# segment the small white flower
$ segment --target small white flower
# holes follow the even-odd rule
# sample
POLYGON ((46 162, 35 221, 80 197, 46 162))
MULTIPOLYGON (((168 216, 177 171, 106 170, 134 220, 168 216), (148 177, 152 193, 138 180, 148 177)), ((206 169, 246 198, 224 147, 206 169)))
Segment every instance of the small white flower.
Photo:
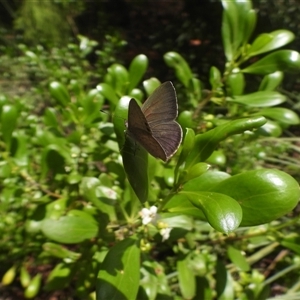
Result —
POLYGON ((149 224, 151 222, 156 218, 157 208, 156 206, 151 206, 150 209, 144 208, 140 211, 140 215, 142 219, 142 223, 145 225, 149 224))
POLYGON ((164 228, 160 230, 160 233, 162 237, 162 241, 167 241, 165 240, 169 239, 171 230, 173 229, 169 227, 166 228, 164 228))

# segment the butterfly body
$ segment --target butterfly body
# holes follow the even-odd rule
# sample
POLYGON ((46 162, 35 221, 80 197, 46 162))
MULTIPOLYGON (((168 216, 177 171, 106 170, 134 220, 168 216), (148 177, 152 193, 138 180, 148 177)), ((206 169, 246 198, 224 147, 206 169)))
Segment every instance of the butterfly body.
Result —
POLYGON ((178 114, 178 108, 175 90, 171 82, 165 82, 155 90, 151 96, 150 96, 140 108, 135 99, 131 99, 129 103, 127 127, 127 134, 140 144, 143 147, 153 156, 161 159, 165 161, 169 160, 176 152, 182 140, 182 130, 179 124, 175 120, 178 114))

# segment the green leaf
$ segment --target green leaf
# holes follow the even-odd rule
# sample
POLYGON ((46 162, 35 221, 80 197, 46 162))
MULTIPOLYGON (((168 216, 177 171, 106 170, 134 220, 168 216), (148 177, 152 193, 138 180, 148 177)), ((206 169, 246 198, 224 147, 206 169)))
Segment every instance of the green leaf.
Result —
POLYGON ((251 10, 248 10, 246 17, 245 15, 245 20, 244 37, 244 42, 247 43, 251 36, 253 32, 256 25, 257 19, 257 15, 255 10, 254 9, 250 9, 251 10))
POLYGON ((175 71, 176 76, 185 87, 189 87, 189 82, 193 77, 192 72, 187 62, 186 61, 179 53, 175 52, 169 52, 164 55, 164 57, 165 63, 170 67, 172 67, 175 71))
POLYGON ((234 57, 237 45, 234 45, 234 41, 236 40, 236 29, 238 26, 238 13, 234 2, 230 1, 222 0, 223 9, 222 22, 222 27, 221 25, 222 32, 223 48, 224 46, 225 55, 227 59, 227 61, 232 61, 234 57))
POLYGON ((44 288, 47 291, 58 290, 62 289, 71 283, 70 282, 70 281, 72 277, 72 264, 60 263, 58 263, 50 273, 48 276, 47 281, 44 288))
POLYGON ((297 254, 300 255, 300 238, 298 234, 297 235, 284 237, 282 241, 281 240, 281 245, 287 248, 292 250, 293 251, 297 254))
POLYGON ((184 171, 182 175, 184 175, 182 179, 180 179, 181 184, 182 183, 186 183, 184 182, 190 181, 190 180, 195 178, 198 177, 204 173, 208 170, 210 166, 206 163, 201 163, 201 162, 194 165, 189 169, 185 172, 184 171))
POLYGON ((137 239, 132 237, 131 238, 127 238, 117 244, 109 250, 101 266, 98 276, 96 287, 97 300, 107 299, 118 300, 136 299, 137 294, 138 292, 140 276, 140 250, 137 245, 137 239))
POLYGON ((199 192, 185 191, 181 191, 180 194, 184 194, 192 203, 193 205, 202 210, 205 216, 212 227, 219 231, 227 234, 235 230, 239 225, 242 219, 242 210, 238 202, 231 198, 227 196, 220 193, 206 192, 203 191, 199 192))
MULTIPOLYGON (((110 184, 101 182, 98 178, 92 177, 83 177, 81 184, 82 193, 86 199, 95 205, 98 209, 101 212, 108 215, 110 221, 112 222, 116 221, 115 203, 116 203, 117 196, 115 191, 106 185, 110 184)), ((107 226, 103 222, 102 226, 107 226)))
POLYGON ((277 30, 270 33, 265 33, 258 36, 253 43, 249 49, 248 48, 247 54, 249 57, 253 56, 270 51, 277 49, 289 43, 294 40, 295 37, 293 33, 287 30, 280 29, 282 30, 277 30))
POLYGON ((193 148, 190 152, 186 160, 186 169, 190 167, 194 164, 198 162, 204 161, 210 156, 221 141, 224 140, 231 135, 241 133, 247 130, 251 130, 259 127, 263 125, 267 120, 263 117, 253 117, 255 118, 240 119, 228 122, 213 129, 205 133, 197 135, 195 139, 195 143, 193 148))
POLYGON ((226 101, 241 104, 251 107, 263 107, 274 106, 282 103, 286 101, 286 97, 283 95, 275 91, 260 91, 240 96, 235 96, 233 99, 227 98, 226 101))
POLYGON ((31 299, 35 297, 39 292, 41 285, 42 278, 42 274, 38 273, 32 279, 27 287, 24 292, 24 295, 26 299, 31 299))
POLYGON ((291 50, 279 50, 266 56, 258 61, 247 67, 241 70, 242 72, 247 73, 264 75, 279 71, 294 73, 298 73, 300 70, 300 56, 298 52, 291 50))
POLYGON ((228 76, 227 81, 227 83, 230 89, 230 94, 233 96, 243 95, 244 90, 245 86, 245 82, 244 75, 242 72, 240 72, 238 68, 236 69, 234 69, 232 73, 228 76))
POLYGON ((251 226, 258 225, 270 222, 284 215, 292 210, 298 203, 300 195, 299 184, 289 175, 276 169, 260 169, 239 174, 225 180, 213 189, 214 192, 224 194, 229 196, 236 200, 241 205, 243 212, 243 217, 241 226, 251 226))
POLYGON ((217 90, 219 88, 223 86, 221 73, 219 69, 213 66, 210 69, 209 77, 209 81, 211 85, 213 90, 217 90))
POLYGON ((207 163, 219 166, 225 166, 226 162, 226 157, 223 151, 221 150, 216 150, 210 155, 206 161, 207 163))
POLYGON ((26 136, 24 132, 19 131, 14 134, 13 142, 12 145, 14 145, 16 141, 16 144, 15 151, 12 151, 13 153, 15 163, 19 166, 27 166, 28 164, 29 159, 28 146, 28 136, 26 136))
POLYGON ((283 79, 283 72, 279 71, 277 71, 275 72, 264 76, 264 77, 260 84, 259 89, 261 91, 272 91, 276 89, 281 83, 283 79))
POLYGON ((195 295, 196 291, 196 283, 195 276, 189 266, 189 257, 184 258, 186 259, 178 260, 176 266, 177 268, 179 285, 181 293, 184 299, 193 299, 195 295))
POLYGON ((18 112, 15 106, 9 105, 5 105, 2 107, 1 120, 1 130, 3 139, 6 145, 7 149, 10 149, 12 137, 12 134, 16 127, 17 123, 18 116, 18 112))
POLYGON ((130 184, 136 195, 142 203, 148 200, 148 188, 149 184, 148 173, 148 154, 145 149, 135 143, 131 138, 127 137, 124 145, 122 151, 123 163, 126 174, 130 184))
POLYGON ((230 245, 227 249, 227 254, 230 259, 235 266, 240 270, 246 272, 250 270, 250 266, 243 254, 242 255, 241 251, 231 246, 230 245))
POLYGON ((104 98, 109 100, 111 104, 115 105, 113 106, 117 105, 118 101, 119 101, 119 97, 118 97, 113 89, 109 84, 105 83, 102 83, 96 86, 97 89, 101 94, 104 98))
POLYGON ((153 77, 147 80, 143 81, 143 85, 145 89, 148 96, 152 94, 156 88, 158 88, 161 84, 161 83, 157 78, 153 77))
POLYGON ((84 240, 93 238, 97 235, 98 229, 98 225, 95 220, 92 220, 90 214, 85 213, 87 217, 79 216, 74 216, 70 215, 64 216, 56 220, 52 219, 44 219, 42 223, 42 231, 46 237, 60 243, 69 244, 73 244, 83 242, 84 240))
MULTIPOLYGON (((127 88, 129 84, 129 75, 127 69, 122 65, 118 64, 114 64, 107 69, 108 73, 108 77, 110 78, 109 82, 107 82, 112 88, 117 95, 121 97, 125 94, 126 94, 127 88)), ((98 85, 97 87, 98 91, 100 89, 98 87, 101 85, 98 85)))
POLYGON ((73 262, 79 259, 81 255, 82 254, 76 253, 67 249, 61 245, 49 242, 43 244, 43 250, 49 255, 60 258, 65 259, 69 262, 73 262))
POLYGON ((51 82, 49 86, 49 90, 52 97, 56 100, 58 104, 62 105, 64 107, 70 104, 70 97, 68 92, 66 88, 62 83, 55 81, 53 82, 51 82))
POLYGON ((257 134, 264 136, 278 137, 282 135, 282 129, 280 125, 276 122, 274 122, 270 120, 268 120, 265 124, 256 131, 257 134))
POLYGON ((300 123, 300 121, 298 115, 293 111, 289 109, 278 107, 274 107, 276 108, 265 108, 261 110, 260 110, 259 114, 277 121, 282 124, 292 125, 296 125, 300 123))
POLYGON ((129 84, 128 91, 131 92, 133 88, 134 88, 137 86, 144 75, 147 69, 148 65, 148 57, 143 54, 139 54, 141 55, 137 55, 132 61, 129 67, 129 84))

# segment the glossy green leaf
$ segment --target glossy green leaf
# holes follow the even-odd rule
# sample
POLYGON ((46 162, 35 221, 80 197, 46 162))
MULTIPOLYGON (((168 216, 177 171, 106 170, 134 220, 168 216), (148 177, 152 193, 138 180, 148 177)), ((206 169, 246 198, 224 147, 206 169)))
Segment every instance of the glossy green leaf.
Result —
POLYGON ((264 75, 279 71, 294 73, 298 73, 300 70, 300 56, 298 52, 291 50, 278 50, 266 56, 258 61, 247 67, 241 70, 242 72, 247 73, 264 75))
POLYGON ((157 78, 153 77, 147 80, 143 81, 143 85, 145 89, 148 96, 152 94, 156 88, 158 88, 161 84, 161 83, 157 78))
POLYGON ((229 1, 223 0, 222 3, 223 7, 222 24, 221 28, 222 30, 222 37, 225 54, 227 61, 232 61, 235 54, 236 47, 233 43, 233 42, 236 38, 236 30, 238 26, 238 13, 234 2, 233 1, 229 1))
POLYGON ((141 102, 143 100, 144 96, 143 92, 139 89, 132 89, 130 93, 129 94, 130 97, 135 99, 141 102))
POLYGON ((30 284, 31 278, 29 273, 26 267, 24 266, 23 265, 20 269, 20 281, 23 288, 25 288, 30 284))
POLYGON ((140 276, 140 250, 137 245, 137 239, 132 237, 131 238, 127 238, 117 244, 109 250, 101 266, 98 276, 96 287, 97 300, 107 299, 116 300, 136 299, 136 297, 138 292, 140 276))
POLYGON ((183 132, 184 133, 185 133, 185 129, 189 128, 193 128, 194 127, 193 115, 192 111, 187 110, 183 110, 179 115, 177 120, 180 125, 181 125, 183 132))
POLYGON ((243 212, 243 218, 241 226, 251 226, 258 225, 270 222, 284 215, 292 210, 298 203, 300 196, 300 191, 298 183, 289 175, 281 171, 274 169, 260 169, 239 174, 225 180, 213 189, 214 192, 224 194, 229 196, 236 200, 241 205, 243 212))
POLYGON ((189 256, 184 259, 178 260, 176 264, 178 275, 179 287, 182 295, 184 299, 193 299, 195 295, 196 291, 196 283, 195 276, 189 266, 189 256))
POLYGON ((278 92, 274 91, 260 91, 240 96, 235 96, 233 99, 227 98, 226 101, 241 104, 251 107, 265 107, 274 106, 282 103, 286 101, 286 97, 282 94, 278 92))
POLYGON ((277 49, 289 43, 294 40, 295 37, 293 33, 287 30, 280 29, 282 30, 277 30, 270 33, 265 33, 258 36, 254 41, 250 48, 248 49, 247 54, 249 57, 253 56, 270 51, 277 49))
POLYGON ((222 80, 222 76, 220 70, 213 66, 210 69, 209 77, 209 81, 211 85, 213 90, 215 90, 223 86, 222 80))
POLYGON ((148 200, 148 189, 149 185, 148 172, 148 154, 145 149, 132 140, 131 138, 127 137, 124 145, 122 151, 123 163, 126 174, 130 184, 136 195, 142 203, 148 200))
POLYGON ((207 163, 219 166, 225 166, 226 162, 226 157, 223 151, 221 150, 216 150, 210 155, 206 161, 207 163))
POLYGON ((42 279, 42 274, 38 273, 32 279, 27 287, 24 292, 24 295, 26 299, 31 299, 35 297, 39 292, 40 290, 42 279))
POLYGON ((43 249, 47 255, 51 255, 51 256, 60 258, 65 259, 69 262, 73 262, 79 259, 81 255, 81 254, 71 251, 61 245, 49 242, 43 244, 43 249))
POLYGON ((274 122, 270 120, 268 120, 265 124, 256 131, 256 133, 263 136, 278 137, 282 135, 282 130, 281 125, 276 122, 274 122))
POLYGON ((109 100, 111 104, 116 105, 118 104, 119 98, 116 94, 116 93, 110 85, 106 83, 102 83, 96 86, 97 89, 101 94, 104 98, 109 100))
POLYGON ((65 107, 66 106, 69 104, 70 104, 70 97, 68 92, 66 88, 62 83, 55 81, 53 82, 51 82, 49 86, 49 90, 51 95, 57 102, 59 104, 65 107))
POLYGON ((247 130, 251 130, 259 127, 263 125, 267 120, 263 117, 255 117, 253 118, 249 118, 234 120, 219 126, 205 133, 197 135, 195 139, 195 144, 193 148, 190 152, 186 160, 186 168, 190 167, 194 164, 198 162, 204 161, 210 156, 221 141, 225 139, 229 136, 235 134, 241 133, 247 130))
POLYGON ((227 254, 229 258, 236 267, 240 270, 246 272, 250 270, 250 266, 245 257, 241 252, 241 251, 231 246, 230 245, 227 249, 227 254))
POLYGON ((56 220, 52 219, 44 219, 42 223, 42 231, 46 237, 60 243, 69 244, 73 244, 83 242, 84 240, 93 238, 97 235, 98 229, 98 225, 95 220, 91 220, 91 216, 89 214, 85 213, 88 217, 67 215, 60 218, 56 220))
POLYGON ((276 89, 281 83, 283 79, 283 72, 279 71, 277 71, 275 72, 264 76, 264 77, 260 84, 259 89, 261 91, 272 91, 276 89))
POLYGON ((203 191, 199 192, 185 191, 181 191, 180 194, 184 194, 189 200, 193 205, 202 210, 207 220, 212 227, 219 231, 227 234, 235 230, 239 225, 242 219, 242 210, 240 206, 237 201, 232 198, 220 193, 206 192, 203 191))
POLYGON ((1 120, 1 130, 4 143, 5 142, 7 149, 10 149, 11 142, 12 138, 12 134, 16 127, 17 123, 18 116, 18 112, 16 106, 9 105, 5 105, 2 107, 1 120))
POLYGON ((293 125, 299 124, 300 121, 298 115, 293 111, 289 109, 278 107, 274 107, 276 108, 265 108, 261 110, 260 110, 259 114, 277 121, 282 124, 293 125))
MULTIPOLYGON (((126 93, 127 88, 129 84, 129 75, 127 70, 123 65, 114 63, 116 64, 111 65, 108 69, 107 69, 110 80, 111 81, 107 82, 112 88, 117 95, 121 97, 122 96, 126 93)), ((99 84, 97 87, 98 91, 99 90, 98 88, 99 84)))
POLYGON ((242 95, 244 91, 245 86, 245 82, 244 75, 242 72, 239 72, 239 69, 235 69, 227 78, 227 83, 229 87, 230 94, 233 96, 235 96, 242 95))
POLYGON ((245 19, 244 37, 244 42, 247 43, 251 36, 253 32, 256 25, 257 19, 257 14, 255 10, 253 9, 249 9, 245 18, 246 20, 245 19))
POLYGON ((45 291, 59 290, 65 288, 68 284, 69 286, 72 275, 72 264, 60 263, 58 263, 50 273, 48 276, 47 281, 44 287, 45 291))
POLYGON ((139 54, 141 55, 137 55, 132 61, 129 67, 129 85, 128 90, 129 92, 138 85, 145 73, 147 69, 148 65, 148 57, 143 54, 139 54))
POLYGON ((181 179, 180 180, 181 183, 184 183, 190 180, 200 176, 208 170, 210 166, 206 163, 201 163, 201 162, 194 165, 189 169, 185 172, 182 174, 185 174, 183 178, 181 179))
POLYGON ((172 67, 175 71, 176 76, 186 88, 189 86, 189 82, 193 77, 192 72, 187 62, 186 61, 179 53, 175 52, 169 52, 164 55, 164 57, 165 63, 170 67, 172 67))

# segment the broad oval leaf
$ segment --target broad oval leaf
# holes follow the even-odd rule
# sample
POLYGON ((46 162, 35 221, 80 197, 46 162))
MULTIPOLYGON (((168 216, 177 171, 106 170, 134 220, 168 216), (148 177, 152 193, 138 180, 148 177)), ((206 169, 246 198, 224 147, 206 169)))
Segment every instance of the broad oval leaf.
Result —
POLYGON ((140 276, 140 250, 137 244, 137 239, 133 237, 130 237, 118 243, 112 248, 108 252, 101 266, 98 276, 96 286, 96 292, 97 300, 107 299, 114 300, 121 300, 136 299, 137 294, 138 292, 140 276))
POLYGON ((45 236, 55 241, 66 244, 73 244, 83 242, 84 240, 93 238, 97 235, 98 229, 98 225, 94 219, 92 219, 91 215, 83 212, 82 213, 87 215, 87 217, 76 215, 70 215, 64 216, 58 219, 44 219, 42 223, 41 229, 45 236))
POLYGON ((193 205, 202 210, 207 220, 212 227, 219 231, 227 234, 235 230, 239 225, 242 219, 242 210, 240 206, 237 201, 232 198, 220 193, 206 192, 203 191, 199 192, 191 192, 193 191, 185 192, 183 191, 179 194, 184 194, 189 200, 193 205))
POLYGON ((214 192, 228 195, 237 201, 241 205, 243 212, 243 218, 240 226, 252 226, 267 223, 280 217, 291 211, 297 204, 300 197, 300 191, 298 183, 289 175, 281 171, 273 169, 260 169, 239 174, 225 180, 213 189, 214 192))

